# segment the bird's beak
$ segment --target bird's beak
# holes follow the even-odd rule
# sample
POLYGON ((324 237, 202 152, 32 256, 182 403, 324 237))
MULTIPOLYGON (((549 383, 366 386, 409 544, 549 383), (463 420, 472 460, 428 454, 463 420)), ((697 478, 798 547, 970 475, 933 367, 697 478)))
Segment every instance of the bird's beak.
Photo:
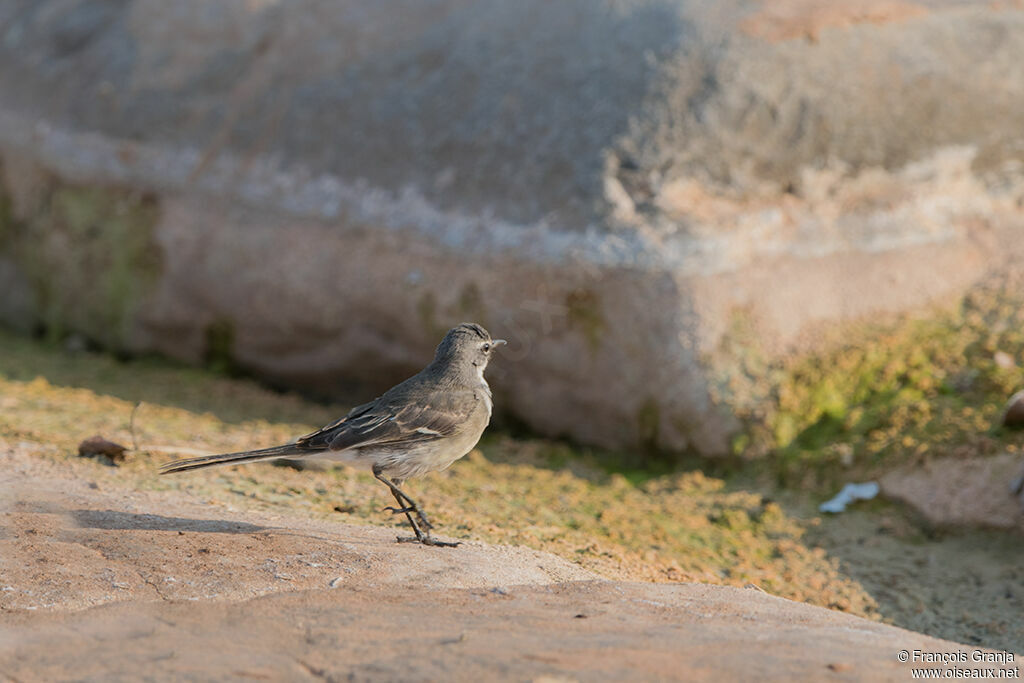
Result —
POLYGON ((497 340, 492 340, 492 343, 495 347, 505 345, 507 344, 506 340, 502 339, 495 339, 497 340))

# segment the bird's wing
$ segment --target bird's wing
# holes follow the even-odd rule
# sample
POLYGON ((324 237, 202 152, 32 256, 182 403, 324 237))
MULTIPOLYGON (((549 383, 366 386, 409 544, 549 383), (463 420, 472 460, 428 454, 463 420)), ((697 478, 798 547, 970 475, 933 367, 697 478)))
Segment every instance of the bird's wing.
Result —
POLYGON ((419 401, 405 402, 393 402, 380 399, 357 407, 344 417, 318 430, 300 438, 296 444, 312 447, 338 450, 375 445, 395 445, 428 441, 452 435, 465 416, 455 408, 450 398, 435 395, 419 401))

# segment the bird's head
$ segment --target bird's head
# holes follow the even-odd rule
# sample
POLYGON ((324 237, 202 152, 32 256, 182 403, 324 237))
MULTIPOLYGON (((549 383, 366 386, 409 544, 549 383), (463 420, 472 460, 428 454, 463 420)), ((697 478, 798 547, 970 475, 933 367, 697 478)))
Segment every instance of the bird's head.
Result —
POLYGON ((496 348, 507 343, 502 339, 492 339, 490 334, 480 325, 473 323, 463 323, 448 331, 444 338, 439 345, 436 352, 434 362, 454 366, 462 370, 471 370, 475 373, 482 373, 496 348))

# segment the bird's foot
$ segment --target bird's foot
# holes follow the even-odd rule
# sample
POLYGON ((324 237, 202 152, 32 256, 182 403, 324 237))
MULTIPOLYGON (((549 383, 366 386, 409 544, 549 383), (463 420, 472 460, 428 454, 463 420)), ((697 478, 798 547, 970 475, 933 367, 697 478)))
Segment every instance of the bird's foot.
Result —
POLYGON ((418 509, 414 507, 414 511, 418 518, 421 526, 426 530, 432 529, 433 526, 424 513, 418 509))
POLYGON ((419 543, 426 546, 449 547, 456 547, 462 544, 460 542, 447 542, 434 539, 429 535, 425 534, 420 537, 396 537, 396 541, 399 543, 419 543))

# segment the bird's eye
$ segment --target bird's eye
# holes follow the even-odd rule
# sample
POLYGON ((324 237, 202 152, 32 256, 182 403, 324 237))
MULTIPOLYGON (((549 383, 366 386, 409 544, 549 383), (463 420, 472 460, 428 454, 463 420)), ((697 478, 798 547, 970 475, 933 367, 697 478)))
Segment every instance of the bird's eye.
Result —
POLYGON ((483 346, 483 350, 486 352, 490 351, 491 345, 490 343, 485 343, 483 346))

